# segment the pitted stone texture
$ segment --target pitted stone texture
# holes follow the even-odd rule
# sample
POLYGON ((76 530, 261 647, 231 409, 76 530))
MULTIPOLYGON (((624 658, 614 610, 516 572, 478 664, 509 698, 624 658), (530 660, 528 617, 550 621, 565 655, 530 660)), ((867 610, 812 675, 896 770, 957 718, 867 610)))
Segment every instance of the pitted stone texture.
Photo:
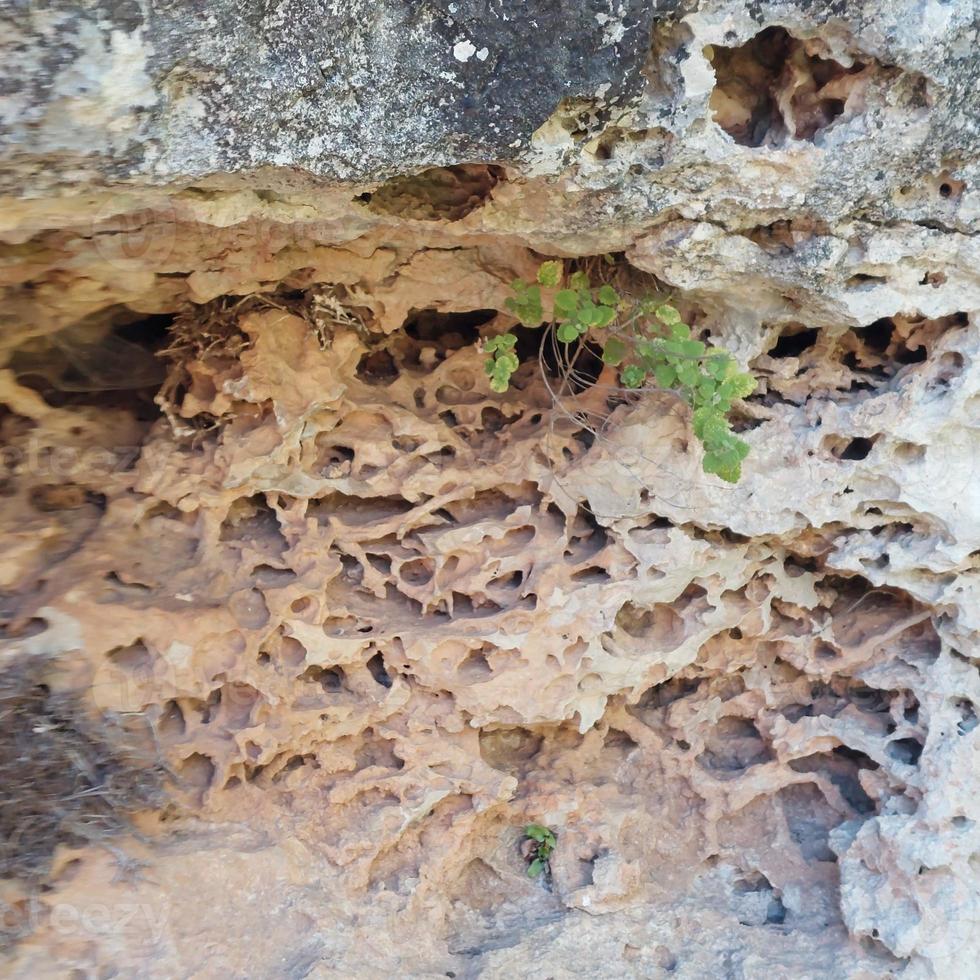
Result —
POLYGON ((977 8, 966 2, 475 3, 419 4, 166 5, 71 5, 7 13, 0 313, 4 656, 54 654, 108 724, 147 721, 176 779, 174 808, 146 816, 125 852, 150 864, 143 881, 118 883, 112 859, 94 848, 63 854, 6 969, 12 976, 85 975, 688 977, 722 976, 943 977, 977 959, 978 837, 980 334, 977 8), (698 331, 730 348, 761 382, 735 419, 753 451, 735 488, 704 476, 684 407, 663 393, 610 401, 611 369, 556 406, 533 354, 505 396, 489 391, 478 340, 510 327, 508 284, 548 257, 610 253, 657 277, 698 331), (131 344, 153 315, 175 316, 179 348, 156 406, 117 383, 153 375, 146 351, 131 344), (527 879, 519 829, 533 819, 559 833, 550 882, 527 879))

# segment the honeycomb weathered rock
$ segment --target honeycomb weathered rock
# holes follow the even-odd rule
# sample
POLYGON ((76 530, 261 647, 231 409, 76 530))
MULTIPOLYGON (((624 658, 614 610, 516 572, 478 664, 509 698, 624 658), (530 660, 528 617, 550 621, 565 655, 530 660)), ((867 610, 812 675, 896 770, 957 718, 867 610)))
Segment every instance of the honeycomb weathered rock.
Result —
POLYGON ((93 847, 57 853, 48 889, 31 903, 9 882, 0 899, 26 928, 4 964, 9 976, 530 976, 950 977, 980 954, 979 709, 980 379, 976 13, 970 4, 731 2, 609 6, 586 2, 557 6, 529 3, 504 31, 495 4, 371 5, 286 4, 246 18, 219 2, 205 30, 175 8, 126 19, 73 10, 50 40, 36 21, 17 21, 24 52, 49 51, 48 80, 6 110, 0 399, 0 604, 5 664, 25 655, 58 658, 57 684, 79 691, 106 725, 144 722, 176 779, 172 805, 139 819, 140 837, 114 842, 144 873, 117 881, 117 857, 93 847), (506 307, 511 279, 531 276, 541 257, 615 253, 666 285, 702 332, 729 348, 761 381, 736 418, 753 450, 737 487, 704 476, 684 407, 665 394, 617 400, 600 365, 556 406, 533 338, 509 393, 490 391, 477 341, 513 324, 506 307), (550 880, 527 878, 520 828, 533 819, 558 833, 550 880), (150 352, 171 347, 162 389, 150 352))

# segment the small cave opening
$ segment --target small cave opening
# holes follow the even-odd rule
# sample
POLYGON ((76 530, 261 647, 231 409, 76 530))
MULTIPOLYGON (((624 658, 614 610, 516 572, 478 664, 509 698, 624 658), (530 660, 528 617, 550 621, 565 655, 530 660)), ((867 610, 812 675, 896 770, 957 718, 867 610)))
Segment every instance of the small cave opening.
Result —
POLYGON ((799 357, 802 353, 816 344, 820 331, 816 328, 809 328, 795 329, 791 328, 780 335, 776 343, 768 352, 769 357, 777 359, 799 357))
POLYGON ((946 169, 936 177, 933 185, 939 197, 945 201, 954 203, 961 198, 967 186, 965 182, 955 178, 946 169))
POLYGON ((361 356, 355 372, 358 379, 366 384, 381 387, 387 387, 398 378, 400 373, 394 358, 390 352, 384 349, 366 352, 361 356))
POLYGON ((385 688, 389 688, 393 685, 393 680, 386 667, 383 655, 380 653, 375 653, 367 662, 366 666, 371 676, 377 684, 385 688))
POLYGON ((463 348, 477 342, 480 337, 480 328, 492 321, 497 315, 497 311, 492 309, 481 309, 463 312, 444 312, 433 309, 412 310, 403 326, 405 333, 414 340, 423 343, 436 344, 441 347, 452 350, 463 348))
POLYGON ((915 738, 900 738, 887 742, 886 751, 890 758, 905 765, 916 766, 923 751, 923 744, 915 738))
POLYGON ((548 325, 529 327, 518 325, 509 331, 517 337, 516 353, 521 363, 538 363, 557 395, 571 396, 579 394, 596 385, 604 367, 601 345, 586 340, 578 344, 564 344, 558 340, 554 330, 548 325))
POLYGON ((912 348, 902 345, 896 353, 895 358, 897 362, 903 365, 922 363, 926 361, 928 357, 928 353, 925 346, 912 347, 912 348))
POLYGON ((847 66, 818 54, 819 41, 797 39, 781 26, 770 26, 738 47, 711 46, 704 51, 715 71, 716 83, 709 102, 715 122, 739 144, 750 147, 781 146, 788 138, 809 141, 844 113, 849 98, 868 70, 868 65, 859 61, 847 66))
POLYGON ((869 349, 877 353, 884 353, 890 345, 895 331, 895 323, 893 319, 886 317, 877 320, 865 327, 859 329, 855 331, 869 349))
POLYGON ((835 453, 839 459, 856 461, 865 459, 870 453, 878 437, 871 438, 857 437, 848 442, 840 451, 835 453))
POLYGON ((151 421, 160 414, 153 400, 166 375, 168 365, 158 355, 166 347, 175 318, 173 314, 139 315, 125 307, 113 307, 46 335, 30 339, 11 356, 9 367, 21 385, 38 393, 53 408, 89 407, 128 410, 140 421, 151 421))
POLYGON ((507 177, 503 168, 492 164, 464 163, 443 167, 433 167, 414 174, 396 176, 383 183, 374 190, 357 195, 353 200, 375 214, 422 221, 457 221, 487 204, 492 198, 494 188, 507 177))

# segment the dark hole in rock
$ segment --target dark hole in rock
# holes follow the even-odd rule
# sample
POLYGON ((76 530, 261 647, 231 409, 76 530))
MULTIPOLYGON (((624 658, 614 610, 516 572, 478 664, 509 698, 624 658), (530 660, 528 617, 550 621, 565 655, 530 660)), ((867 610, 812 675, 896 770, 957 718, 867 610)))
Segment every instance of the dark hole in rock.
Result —
POLYGON ((574 572, 571 577, 571 581, 577 584, 589 585, 592 584, 600 584, 611 581, 611 577, 608 571, 602 567, 594 565, 574 572))
POLYGON ((152 399, 166 375, 166 364, 155 354, 164 347, 175 317, 170 314, 140 316, 124 306, 113 306, 56 332, 32 340, 13 354, 9 366, 23 385, 37 391, 51 407, 63 408, 87 406, 126 410, 143 422, 153 421, 160 414, 152 399))
POLYGON ((626 732, 614 728, 610 728, 604 740, 604 747, 609 748, 615 748, 627 753, 638 747, 636 740, 626 732))
POLYGON ((813 783, 803 783, 783 788, 777 795, 792 840, 798 845, 805 860, 809 861, 836 862, 836 856, 829 846, 829 833, 839 822, 839 814, 827 801, 822 792, 813 783))
POLYGON ((333 693, 343 689, 344 673, 341 667, 325 668, 315 665, 309 667, 302 675, 302 679, 311 682, 318 683, 324 691, 333 693))
POLYGON ((451 349, 459 349, 475 343, 479 338, 479 329, 497 316, 497 310, 481 309, 464 312, 443 312, 432 309, 412 310, 403 327, 405 333, 413 339, 422 342, 435 343, 444 348, 451 349))
POLYGON ((843 356, 841 360, 843 365, 853 371, 862 373, 871 377, 884 380, 889 377, 889 372, 885 367, 875 364, 869 367, 857 351, 848 351, 843 356))
POLYGON ((894 355, 896 361, 904 365, 926 362, 928 356, 928 352, 925 346, 921 344, 911 347, 901 344, 894 355))
POLYGON ((382 654, 378 653, 369 659, 366 666, 374 680, 380 685, 386 688, 390 688, 393 682, 386 668, 382 654))
POLYGON ((923 750, 922 744, 913 738, 903 738, 888 742, 886 750, 889 757, 904 764, 913 766, 917 764, 923 750))
POLYGON ((404 219, 427 221, 457 221, 486 204, 491 198, 494 187, 506 178, 502 167, 486 164, 459 164, 445 167, 434 167, 415 174, 395 176, 381 185, 375 190, 358 195, 355 200, 377 214, 394 216, 404 219))
POLYGON ((779 895, 772 895, 767 906, 766 922, 769 924, 781 924, 785 921, 787 910, 779 895))
POLYGON ((877 320, 867 326, 856 331, 867 347, 876 352, 882 353, 890 346, 895 329, 895 322, 890 318, 885 317, 877 320))
POLYGON ((553 386, 562 384, 561 388, 555 388, 557 394, 567 396, 580 393, 596 383, 603 368, 601 345, 586 343, 577 348, 576 344, 566 344, 559 341, 553 329, 517 325, 509 331, 518 337, 516 352, 521 363, 537 362, 553 386), (567 379, 563 386, 562 379, 567 379))
POLYGON ((854 289, 869 288, 883 284, 888 280, 885 277, 862 273, 858 273, 848 278, 845 282, 845 287, 854 289))
POLYGON ((829 778, 850 806, 859 814, 869 814, 875 811, 875 802, 866 792, 860 782, 859 773, 861 769, 879 769, 878 765, 865 755, 846 746, 839 746, 830 753, 822 753, 789 761, 790 768, 797 772, 818 772, 829 778))
POLYGON ((655 686, 644 692, 636 706, 637 709, 658 709, 667 707, 675 701, 689 696, 696 692, 700 684, 700 679, 675 677, 665 682, 655 686))
POLYGON ((706 769, 721 772, 736 772, 770 760, 772 756, 770 749, 751 720, 743 718, 726 717, 720 719, 705 741, 705 750, 698 758, 699 764, 706 769))
POLYGON ((485 648, 481 647, 468 653, 457 669, 457 674, 468 683, 479 683, 490 678, 494 673, 487 657, 485 648))
POLYGON ((974 706, 971 701, 964 699, 959 699, 954 703, 962 719, 957 724, 957 730, 960 735, 966 735, 978 727, 978 717, 974 706))
POLYGON ((920 703, 916 697, 910 693, 906 693, 906 704, 903 709, 903 716, 904 720, 911 724, 917 724, 919 716, 920 703))
POLYGON ((153 664, 153 657, 142 641, 138 642, 130 646, 114 648, 107 653, 107 657, 112 664, 127 672, 147 675, 151 673, 153 664))
POLYGON ((775 345, 767 354, 773 358, 780 358, 797 357, 804 351, 814 346, 819 335, 819 330, 815 328, 800 330, 796 332, 782 334, 775 345))
POLYGON ((152 314, 124 324, 116 328, 114 332, 116 336, 128 342, 139 346, 154 353, 163 348, 168 338, 175 319, 175 314, 152 314))
POLYGON ((360 358, 356 371, 357 378, 367 384, 378 386, 387 386, 394 382, 400 374, 392 354, 385 350, 377 350, 366 353, 360 358))
POLYGON ((870 439, 863 437, 858 437, 851 440, 840 453, 839 458, 843 460, 863 460, 869 455, 873 447, 877 437, 870 439))
POLYGON ((847 100, 866 67, 858 62, 849 68, 811 52, 812 44, 793 37, 784 27, 770 26, 739 47, 712 46, 707 52, 716 75, 716 83, 709 102, 715 120, 737 143, 752 147, 781 145, 788 138, 811 140, 845 111, 847 100))

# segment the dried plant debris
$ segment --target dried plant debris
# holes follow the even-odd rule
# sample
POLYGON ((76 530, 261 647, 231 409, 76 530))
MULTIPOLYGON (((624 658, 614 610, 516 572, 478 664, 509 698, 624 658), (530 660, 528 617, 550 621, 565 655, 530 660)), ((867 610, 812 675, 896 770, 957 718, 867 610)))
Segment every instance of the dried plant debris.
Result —
POLYGON ((163 771, 149 759, 136 738, 88 716, 78 695, 53 692, 46 681, 46 664, 42 661, 22 659, 0 673, 0 876, 38 882, 47 874, 56 846, 103 842, 125 830, 130 813, 161 804, 163 771))

